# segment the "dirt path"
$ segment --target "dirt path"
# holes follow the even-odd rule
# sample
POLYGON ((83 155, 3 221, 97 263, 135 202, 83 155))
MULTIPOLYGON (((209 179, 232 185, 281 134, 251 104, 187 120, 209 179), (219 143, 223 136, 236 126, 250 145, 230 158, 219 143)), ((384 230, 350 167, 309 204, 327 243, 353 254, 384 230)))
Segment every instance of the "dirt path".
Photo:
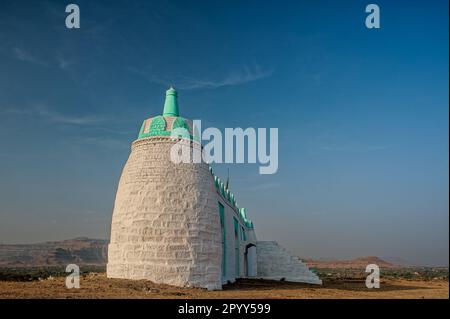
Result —
POLYGON ((331 298, 335 299, 352 298, 449 298, 449 284, 446 280, 432 281, 382 280, 380 289, 367 289, 363 281, 325 281, 323 286, 293 283, 258 280, 241 280, 234 284, 225 286, 223 291, 209 291, 202 289, 180 288, 156 284, 146 281, 134 281, 115 279, 107 279, 104 273, 93 273, 80 278, 81 289, 66 289, 65 284, 65 278, 60 277, 49 280, 26 282, 0 281, 0 298, 181 298, 185 299, 194 298, 237 298, 241 299, 260 298, 295 298, 306 299, 331 298))

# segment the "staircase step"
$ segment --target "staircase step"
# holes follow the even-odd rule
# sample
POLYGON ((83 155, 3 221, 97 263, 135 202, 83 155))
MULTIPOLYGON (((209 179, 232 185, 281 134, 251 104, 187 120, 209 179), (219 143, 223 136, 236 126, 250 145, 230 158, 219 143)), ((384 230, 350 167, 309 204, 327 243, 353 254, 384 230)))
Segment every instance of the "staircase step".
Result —
POLYGON ((306 264, 301 261, 298 257, 292 255, 284 248, 274 241, 257 241, 257 261, 258 277, 266 279, 279 280, 283 278, 287 281, 308 283, 315 284, 322 284, 322 282, 316 274, 310 271, 306 264))

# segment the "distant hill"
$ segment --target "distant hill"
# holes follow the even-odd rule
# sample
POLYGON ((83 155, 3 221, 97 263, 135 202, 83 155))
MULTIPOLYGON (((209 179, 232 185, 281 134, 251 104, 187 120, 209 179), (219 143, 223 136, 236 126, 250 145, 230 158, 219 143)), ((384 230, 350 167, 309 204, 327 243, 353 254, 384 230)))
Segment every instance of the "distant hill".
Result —
MULTIPOLYGON (((0 267, 29 267, 52 266, 65 266, 70 263, 74 263, 80 266, 84 265, 105 266, 107 261, 107 250, 108 240, 96 239, 92 239, 84 237, 61 241, 57 241, 29 244, 0 244, 0 267)), ((381 268, 399 268, 399 265, 386 261, 378 257, 371 256, 345 260, 326 260, 302 259, 307 263, 309 267, 322 268, 343 268, 364 269, 369 264, 376 264, 381 268)))
POLYGON ((378 257, 374 256, 368 256, 366 257, 360 257, 348 260, 323 260, 305 259, 304 262, 306 262, 309 267, 322 268, 336 268, 359 269, 365 269, 367 265, 371 264, 375 264, 384 269, 389 268, 398 268, 402 266, 392 263, 388 262, 378 257))
POLYGON ((0 267, 25 267, 48 266, 55 266, 66 265, 70 263, 74 263, 78 265, 88 265, 105 266, 107 258, 107 248, 108 240, 92 239, 81 237, 73 239, 61 241, 47 242, 32 244, 0 244, 0 267))
POLYGON ((401 266, 407 266, 405 267, 412 266, 417 266, 417 265, 410 261, 404 258, 398 257, 380 257, 384 260, 390 263, 401 266))

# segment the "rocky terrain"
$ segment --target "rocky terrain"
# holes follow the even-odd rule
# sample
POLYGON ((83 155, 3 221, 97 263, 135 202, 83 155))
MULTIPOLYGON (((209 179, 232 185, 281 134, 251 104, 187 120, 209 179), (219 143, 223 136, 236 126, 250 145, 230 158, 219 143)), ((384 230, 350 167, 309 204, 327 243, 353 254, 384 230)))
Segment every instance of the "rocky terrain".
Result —
POLYGON ((272 281, 256 279, 240 279, 234 284, 226 285, 222 291, 207 291, 203 289, 193 289, 154 284, 146 280, 135 281, 106 278, 105 269, 107 257, 107 241, 98 239, 77 238, 69 240, 32 244, 10 245, 0 245, 0 298, 192 298, 448 298, 448 267, 405 267, 394 264, 377 257, 362 257, 349 260, 313 260, 303 259, 308 265, 324 282, 321 286, 279 281, 272 281), (69 290, 65 286, 66 266, 69 262, 79 265, 82 277, 80 289, 69 290), (372 263, 379 265, 381 270, 381 289, 367 289, 365 285, 365 267, 372 263))
MULTIPOLYGON (((84 237, 60 241, 47 242, 31 244, 0 244, 0 267, 30 267, 53 266, 64 266, 70 263, 75 263, 79 265, 88 265, 105 266, 107 259, 107 249, 108 241, 101 239, 92 239, 84 237)), ((380 268, 389 269, 404 267, 399 265, 388 262, 376 256, 369 256, 346 260, 330 260, 308 259, 302 259, 309 267, 321 269, 327 268, 364 269, 369 264, 377 264, 380 268)))
POLYGON ((380 289, 367 289, 364 280, 326 280, 322 286, 282 281, 274 281, 251 279, 240 279, 235 283, 224 286, 222 291, 210 291, 198 288, 182 288, 161 284, 157 284, 143 280, 107 279, 105 273, 86 273, 80 279, 80 289, 67 289, 65 283, 65 277, 49 277, 41 280, 25 281, 0 281, 0 299, 9 298, 109 298, 159 298, 203 299, 210 298, 263 299, 267 298, 272 299, 276 298, 289 299, 316 299, 323 298, 330 299, 385 298, 392 299, 396 298, 417 299, 441 298, 448 299, 448 281, 439 280, 425 281, 421 280, 381 279, 380 289))
POLYGON ((107 240, 84 238, 82 237, 69 240, 31 244, 0 244, 0 267, 31 267, 54 266, 59 266, 66 265, 70 263, 74 263, 78 265, 92 265, 105 266, 107 258, 107 240))

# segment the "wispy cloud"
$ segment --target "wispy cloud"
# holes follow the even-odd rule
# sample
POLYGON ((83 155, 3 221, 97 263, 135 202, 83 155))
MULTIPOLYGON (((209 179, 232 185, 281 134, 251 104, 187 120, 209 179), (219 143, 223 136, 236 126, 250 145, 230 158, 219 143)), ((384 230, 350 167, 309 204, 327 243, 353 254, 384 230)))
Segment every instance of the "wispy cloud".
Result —
POLYGON ((4 114, 8 114, 30 116, 38 116, 46 120, 54 123, 65 124, 77 125, 81 126, 97 124, 105 120, 106 119, 96 116, 89 115, 83 116, 75 116, 63 114, 49 110, 45 105, 41 104, 31 108, 9 108, 3 109, 0 113, 4 114))
POLYGON ((274 70, 269 69, 263 69, 258 64, 253 67, 246 66, 242 69, 231 73, 222 79, 200 79, 191 77, 179 76, 174 76, 171 78, 164 77, 146 72, 137 68, 129 67, 128 70, 136 74, 138 74, 144 77, 150 82, 164 85, 166 86, 173 85, 177 88, 186 90, 201 89, 213 89, 221 87, 238 85, 262 79, 271 76, 274 70))
POLYGON ((30 63, 41 66, 50 67, 57 67, 63 70, 67 70, 70 66, 74 64, 74 60, 70 60, 65 57, 60 53, 58 53, 53 57, 47 61, 45 61, 32 54, 28 51, 22 48, 14 47, 12 51, 13 56, 18 60, 25 62, 30 63))
POLYGON ((58 113, 49 110, 41 105, 35 108, 37 112, 40 116, 45 118, 50 121, 56 123, 64 124, 81 125, 79 126, 95 124, 104 120, 95 116, 71 116, 58 113))
POLYGON ((94 126, 93 129, 104 132, 109 133, 120 135, 132 135, 136 133, 136 131, 134 130, 122 130, 107 128, 108 127, 94 126))
POLYGON ((56 62, 58 67, 63 70, 65 70, 69 68, 73 63, 73 61, 71 61, 65 58, 61 55, 58 55, 56 58, 56 62))
POLYGON ((32 63, 38 65, 44 66, 48 66, 48 63, 40 59, 33 55, 29 52, 21 48, 15 47, 13 49, 13 54, 15 58, 21 61, 32 63))
POLYGON ((11 107, 13 108, 4 108, 0 110, 0 114, 4 114, 21 115, 32 115, 33 113, 33 111, 29 109, 19 108, 11 107))
MULTIPOLYGON (((76 126, 83 127, 92 133, 92 131, 101 131, 95 134, 96 136, 77 138, 77 144, 96 146, 112 150, 123 150, 129 148, 129 135, 137 133, 134 131, 124 131, 101 126, 97 125, 104 122, 110 122, 108 118, 93 116, 73 116, 59 113, 49 110, 46 106, 41 104, 28 109, 20 108, 5 108, 0 111, 0 115, 4 114, 8 114, 20 116, 26 116, 34 118, 40 118, 45 121, 58 124, 74 125, 76 126), (106 132, 109 136, 102 136, 99 134, 104 134, 106 132), (115 135, 112 138, 111 135, 115 135)), ((0 153, 0 157, 4 157, 4 154, 0 153)))
POLYGON ((83 143, 86 144, 98 146, 114 150, 121 150, 126 149, 130 147, 129 141, 124 140, 120 139, 116 139, 107 137, 88 137, 83 140, 83 143))
POLYGON ((391 146, 383 145, 328 145, 324 146, 321 146, 320 149, 326 151, 348 152, 364 152, 379 151, 387 149, 391 148, 389 147, 391 146))

